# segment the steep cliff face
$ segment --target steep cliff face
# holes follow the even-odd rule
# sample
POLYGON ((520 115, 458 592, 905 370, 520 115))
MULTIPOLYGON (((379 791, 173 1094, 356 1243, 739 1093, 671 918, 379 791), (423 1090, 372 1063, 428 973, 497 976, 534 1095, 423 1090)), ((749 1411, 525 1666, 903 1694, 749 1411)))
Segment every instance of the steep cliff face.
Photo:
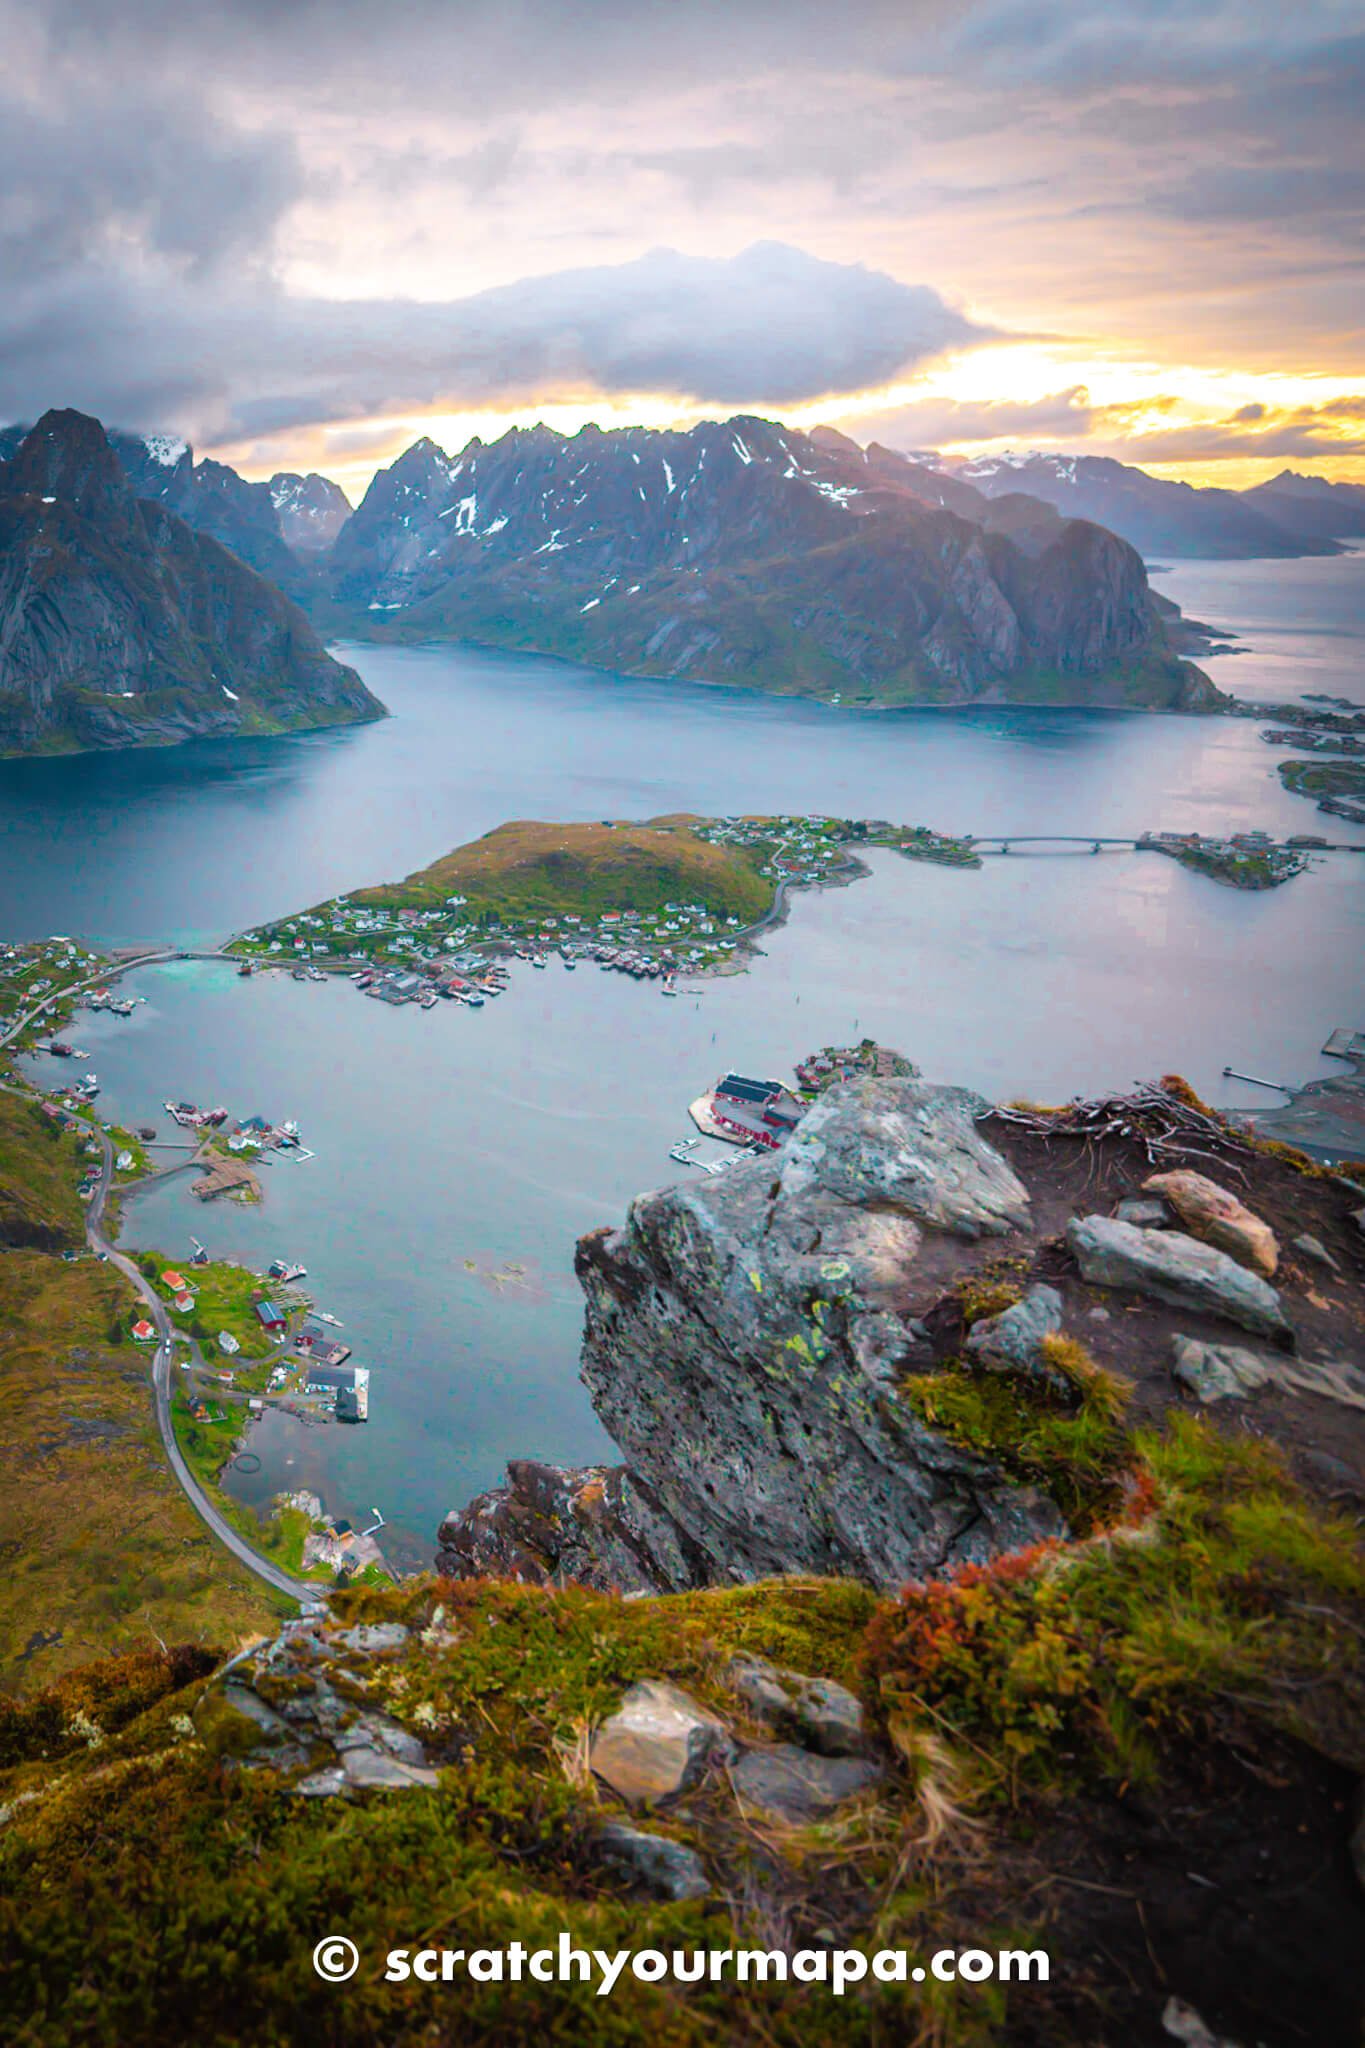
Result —
POLYGON ((998 510, 985 495, 875 445, 866 451, 836 433, 803 434, 757 418, 739 417, 682 433, 588 428, 570 439, 542 427, 468 445, 455 459, 424 439, 378 476, 334 547, 329 570, 333 601, 357 629, 408 636, 453 634, 561 654, 611 668, 879 702, 988 700, 1126 702, 1181 708, 1217 701, 1207 681, 1171 653, 1137 553, 1110 533, 1063 520, 1039 501, 1017 498, 998 510))
POLYGON ((934 1291, 983 1238, 1006 1237, 1028 1223, 1029 1197, 1011 1169, 974 1129, 985 1103, 963 1090, 892 1079, 842 1085, 810 1112, 782 1154, 636 1200, 621 1231, 598 1231, 581 1241, 576 1262, 587 1305, 582 1374, 598 1414, 626 1457, 625 1470, 569 1473, 527 1464, 513 1468, 511 1488, 446 1521, 439 1562, 444 1570, 560 1571, 595 1583, 673 1589, 794 1571, 847 1574, 890 1588, 956 1561, 982 1560, 1065 1529, 1055 1504, 927 1427, 897 1395, 897 1380, 928 1348, 910 1307, 912 1294, 934 1291))
POLYGON ((155 503, 137 498, 98 422, 71 411, 46 414, 0 470, 0 751, 73 750, 249 731, 276 731, 373 718, 384 710, 353 671, 332 660, 297 607, 229 551, 155 503))

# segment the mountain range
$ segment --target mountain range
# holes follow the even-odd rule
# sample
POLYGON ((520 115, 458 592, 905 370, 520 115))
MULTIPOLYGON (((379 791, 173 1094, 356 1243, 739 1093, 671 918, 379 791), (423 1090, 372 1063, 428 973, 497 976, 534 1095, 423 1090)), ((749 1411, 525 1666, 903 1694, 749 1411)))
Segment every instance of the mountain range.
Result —
MULTIPOLYGON (((0 466, 0 754, 72 750, 337 724, 380 716, 384 710, 353 671, 332 659, 299 606, 208 530, 211 517, 229 521, 236 493, 257 491, 229 470, 204 482, 203 524, 191 525, 168 506, 169 492, 144 496, 98 422, 74 411, 52 411, 21 437, 0 466)), ((141 443, 143 460, 174 480, 184 458, 141 443)))
POLYGON ((317 632, 381 639, 462 639, 565 656, 602 668, 830 697, 849 703, 1019 701, 1211 709, 1219 695, 1179 654, 1178 621, 1149 588, 1142 556, 1329 554, 1365 530, 1365 488, 1287 472, 1246 492, 1192 489, 1106 458, 1028 454, 952 464, 858 443, 827 427, 804 433, 747 415, 682 430, 518 428, 450 455, 424 437, 376 476, 355 511, 337 484, 316 473, 253 482, 169 435, 136 435, 57 411, 32 428, 0 427, 0 749, 102 745, 238 730, 271 730, 375 716, 383 707, 324 650, 317 632))
POLYGON ((1135 549, 1094 523, 1063 519, 1038 499, 996 500, 948 478, 952 504, 931 500, 920 465, 875 444, 867 450, 831 430, 803 433, 740 415, 683 431, 586 427, 570 438, 543 426, 511 431, 489 446, 476 438, 455 458, 423 438, 377 476, 323 563, 332 620, 382 637, 461 638, 561 655, 602 667, 873 703, 1011 700, 1197 707, 1215 701, 1209 684, 1174 654, 1135 549))
POLYGON ((1065 517, 1093 520, 1128 539, 1149 561, 1159 557, 1232 559, 1287 557, 1339 553, 1341 540, 1365 536, 1365 486, 1334 483, 1288 471, 1241 493, 1162 479, 1110 458, 1033 453, 973 459, 952 467, 953 483, 969 486, 989 499, 1025 493, 1048 504, 1065 517))

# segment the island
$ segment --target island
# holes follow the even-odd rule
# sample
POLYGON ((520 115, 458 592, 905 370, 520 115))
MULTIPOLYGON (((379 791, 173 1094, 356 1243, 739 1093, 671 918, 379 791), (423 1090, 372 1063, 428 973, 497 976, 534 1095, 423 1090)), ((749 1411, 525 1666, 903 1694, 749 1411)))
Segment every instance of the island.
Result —
POLYGON ((859 853, 878 847, 909 859, 971 869, 982 863, 970 839, 885 821, 793 816, 706 817, 678 814, 642 821, 601 820, 594 823, 515 822, 503 825, 397 882, 359 890, 236 937, 228 949, 247 967, 287 964, 300 979, 335 964, 372 973, 365 990, 390 1001, 423 1000, 433 967, 440 992, 466 999, 497 993, 484 971, 490 958, 511 954, 541 965, 551 947, 574 965, 582 958, 668 983, 675 974, 732 971, 747 958, 757 933, 782 922, 791 888, 841 886, 870 872, 859 853))
POLYGON ((1292 760, 1278 763, 1278 773, 1284 786, 1295 793, 1316 798, 1320 810, 1356 823, 1365 822, 1365 762, 1358 759, 1337 758, 1320 760, 1292 760))

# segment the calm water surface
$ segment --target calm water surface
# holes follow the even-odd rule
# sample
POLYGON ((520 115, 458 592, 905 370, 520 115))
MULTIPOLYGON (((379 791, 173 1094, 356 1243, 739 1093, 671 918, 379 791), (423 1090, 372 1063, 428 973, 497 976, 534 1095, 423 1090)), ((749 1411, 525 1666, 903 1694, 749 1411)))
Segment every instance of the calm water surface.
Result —
MULTIPOLYGON (((1055 1099, 1176 1067, 1217 1100, 1254 1099, 1221 1080, 1222 1064, 1293 1081, 1316 1071, 1325 1030, 1365 1010, 1365 857, 1337 856, 1280 892, 1240 896, 1150 855, 997 859, 962 874, 874 856, 870 881, 798 899, 757 969, 678 1003, 594 970, 517 970, 510 994, 483 1009, 390 1010, 351 991, 177 962, 138 977, 147 1001, 128 1022, 83 1015, 78 1026, 113 1117, 167 1126, 162 1101, 182 1096, 299 1120, 316 1159, 269 1167, 261 1210, 203 1209, 175 1182, 130 1206, 126 1238, 184 1256, 194 1230, 221 1256, 298 1258, 372 1374, 372 1422, 357 1430, 273 1420, 252 1439, 264 1467, 242 1490, 263 1499, 283 1484, 312 1483, 336 1513, 380 1506, 395 1528, 392 1556, 423 1562, 443 1511, 497 1480, 509 1454, 577 1461, 611 1455, 575 1376, 582 1311, 571 1268, 573 1241, 673 1171, 665 1157, 691 1098, 727 1062, 779 1071, 819 1042, 870 1032, 983 1092, 1055 1099)), ((0 931, 78 933, 108 942, 209 939, 342 888, 398 875, 503 820, 761 809, 890 816, 959 830, 1133 832, 1146 827, 1313 829, 1324 820, 1281 790, 1254 722, 1013 711, 863 715, 722 691, 604 678, 558 664, 473 650, 348 650, 396 716, 373 727, 292 739, 0 765, 0 931)), ((1345 571, 1329 588, 1355 628, 1300 626, 1297 656, 1274 625, 1217 678, 1246 694, 1350 693, 1365 638, 1355 558, 1323 564, 1255 565, 1260 617, 1304 600, 1300 571, 1345 571)), ((1156 582, 1199 617, 1247 623, 1220 594, 1236 565, 1187 565, 1156 582)))

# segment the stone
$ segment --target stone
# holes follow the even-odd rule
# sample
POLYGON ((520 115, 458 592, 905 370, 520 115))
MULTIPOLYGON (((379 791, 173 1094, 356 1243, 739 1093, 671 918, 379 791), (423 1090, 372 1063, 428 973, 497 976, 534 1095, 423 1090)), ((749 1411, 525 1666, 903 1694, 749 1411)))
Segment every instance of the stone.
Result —
POLYGON ((1214 1246, 1266 1280, 1274 1276, 1278 1262, 1278 1245, 1273 1230, 1232 1192, 1203 1175, 1185 1168, 1150 1176, 1142 1185, 1147 1192, 1157 1194, 1170 1204, 1189 1234, 1214 1246))
POLYGON ((726 1673, 728 1683, 753 1716, 775 1732, 790 1737, 807 1749, 829 1757, 854 1755, 866 1750, 867 1740, 862 1705, 854 1694, 831 1680, 797 1673, 755 1656, 733 1658, 726 1673))
POLYGON ((382 1751, 366 1747, 348 1749, 342 1757, 342 1764, 346 1778, 351 1785, 364 1789, 436 1789, 439 1784, 439 1775, 435 1770, 406 1763, 382 1751))
POLYGON ((1171 1210, 1161 1200, 1132 1197, 1120 1201, 1113 1212, 1115 1219, 1140 1228, 1162 1228, 1171 1222, 1171 1210))
POLYGON ((403 1649, 406 1645, 410 1632, 405 1625, 398 1623, 360 1624, 342 1632, 334 1639, 339 1647, 365 1656, 385 1654, 403 1649))
POLYGON ((294 1794, 309 1797, 331 1797, 343 1795, 351 1788, 346 1772, 338 1768, 325 1767, 296 1782, 289 1788, 294 1794))
POLYGON ((1360 1234, 1365 1237, 1365 1206, 1351 1212, 1350 1219, 1360 1234))
POLYGON ((1063 1302, 1057 1290, 1045 1284, 1035 1284, 1015 1303, 998 1314, 981 1319, 972 1325, 964 1345, 969 1363, 992 1371, 1022 1374, 1042 1380, 1057 1391, 1065 1393, 1072 1391, 1066 1377, 1047 1366, 1042 1349, 1044 1339, 1060 1330, 1063 1318, 1063 1302))
POLYGON ((1229 1345, 1212 1345, 1188 1336, 1178 1335, 1174 1338, 1173 1376, 1204 1404, 1227 1398, 1242 1399, 1269 1383, 1274 1376, 1270 1362, 1251 1350, 1229 1345))
POLYGON ((731 1782, 742 1806, 759 1811, 768 1818, 799 1826, 825 1817, 847 1800, 878 1782, 884 1774, 880 1765, 868 1758, 816 1756, 794 1745, 784 1744, 768 1748, 746 1750, 731 1767, 731 1782))
POLYGON ((703 1897, 712 1889, 700 1856, 688 1845, 641 1831, 621 1821, 607 1821, 599 1830, 595 1842, 602 1861, 620 1871, 656 1897, 675 1902, 703 1897))
POLYGON ((1027 1224, 1030 1214, 1028 1192, 1003 1157, 978 1134, 975 1122, 991 1108, 983 1098, 966 1089, 916 1080, 851 1081, 831 1090, 807 1113, 786 1145, 781 1172, 781 1198, 790 1205, 808 1191, 858 1207, 890 1207, 920 1225, 970 1239, 998 1235, 1027 1224))
POLYGON ((1110 1218, 1095 1216, 1070 1219, 1066 1239, 1084 1279, 1091 1284, 1138 1292, 1171 1304, 1222 1318, 1292 1348, 1293 1337, 1278 1294, 1266 1281, 1214 1246, 1177 1231, 1146 1231, 1110 1218))
POLYGON ((1239 2048, 1239 2044, 1227 2037, 1214 2034, 1194 2007, 1174 1995, 1167 1999, 1162 2014, 1163 2031, 1185 2048, 1239 2048))
POLYGON ((1339 1273, 1341 1269, 1338 1261, 1316 1236, 1304 1232, 1292 1240, 1293 1248, 1312 1262, 1326 1267, 1334 1273, 1339 1273))
POLYGON ((650 1806, 677 1795, 699 1781, 709 1763, 727 1755, 731 1746, 725 1724, 677 1687, 663 1681, 643 1681, 629 1688, 619 1709, 602 1724, 592 1742, 589 1758, 592 1771, 630 1806, 650 1806))
POLYGON ((1227 1398, 1244 1398, 1268 1385, 1292 1393, 1311 1395, 1365 1412, 1365 1372, 1348 1362, 1337 1360, 1290 1360, 1283 1357, 1268 1357, 1236 1346, 1214 1345, 1186 1336, 1175 1337, 1173 1375, 1204 1403, 1227 1398))

